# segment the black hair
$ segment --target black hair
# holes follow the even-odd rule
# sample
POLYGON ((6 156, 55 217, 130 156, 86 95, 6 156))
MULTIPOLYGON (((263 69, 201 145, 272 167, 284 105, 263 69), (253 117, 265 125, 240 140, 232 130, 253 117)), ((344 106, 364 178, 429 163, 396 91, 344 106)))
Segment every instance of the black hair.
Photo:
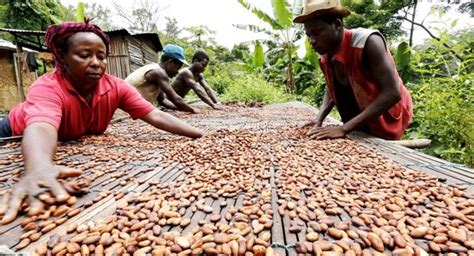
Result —
POLYGON ((163 54, 160 59, 161 62, 165 62, 169 60, 171 60, 173 63, 178 64, 182 64, 182 62, 177 59, 173 58, 169 56, 167 56, 163 54))
POLYGON ((196 61, 194 60, 201 61, 205 59, 207 59, 209 62, 209 57, 206 52, 202 51, 203 50, 199 50, 197 51, 196 51, 192 58, 192 62, 196 61))

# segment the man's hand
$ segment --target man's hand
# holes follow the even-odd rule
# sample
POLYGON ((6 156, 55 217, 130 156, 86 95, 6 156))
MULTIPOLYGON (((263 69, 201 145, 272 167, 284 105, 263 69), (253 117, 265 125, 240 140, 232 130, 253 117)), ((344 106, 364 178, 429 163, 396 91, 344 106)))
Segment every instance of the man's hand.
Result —
POLYGON ((63 179, 69 177, 76 177, 82 174, 81 170, 69 169, 59 166, 52 165, 50 166, 35 170, 31 170, 16 184, 11 192, 3 196, 0 200, 0 215, 4 215, 0 222, 0 224, 6 224, 11 222, 16 218, 18 213, 21 209, 21 206, 24 198, 27 197, 29 208, 28 215, 35 215, 43 211, 44 205, 38 197, 45 192, 50 191, 54 197, 55 201, 61 203, 66 201, 70 197, 68 193, 57 179, 59 178, 63 179))
POLYGON ((322 140, 323 139, 332 139, 345 137, 346 133, 346 132, 343 128, 343 126, 335 126, 321 127, 315 126, 309 130, 307 134, 307 136, 311 138, 312 139, 322 140))
POLYGON ((300 126, 300 128, 304 128, 310 126, 319 127, 321 126, 321 122, 318 122, 315 118, 315 120, 310 121, 300 126))
POLYGON ((217 110, 225 110, 226 108, 226 107, 220 104, 214 104, 214 107, 213 108, 217 110))

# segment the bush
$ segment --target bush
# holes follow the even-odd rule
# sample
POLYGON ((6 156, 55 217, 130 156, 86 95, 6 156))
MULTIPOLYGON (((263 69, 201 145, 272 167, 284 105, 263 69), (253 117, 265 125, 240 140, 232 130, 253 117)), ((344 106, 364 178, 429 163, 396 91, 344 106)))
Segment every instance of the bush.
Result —
POLYGON ((468 80, 463 82, 461 77, 452 79, 434 78, 420 85, 412 86, 411 90, 414 103, 414 115, 413 122, 407 135, 413 138, 420 137, 426 137, 432 139, 432 145, 425 150, 427 153, 435 155, 451 161, 462 163, 473 166, 474 140, 474 118, 472 114, 474 111, 474 96, 472 88, 472 81, 468 80))
POLYGON ((209 71, 209 75, 205 73, 205 77, 209 85, 215 90, 217 94, 221 95, 225 92, 226 88, 228 88, 231 83, 232 85, 234 75, 232 75, 232 71, 227 67, 223 65, 220 65, 220 66, 209 71))
POLYGON ((432 41, 417 49, 411 62, 413 68, 412 81, 406 84, 412 95, 414 107, 414 118, 405 137, 416 138, 424 137, 432 140, 432 145, 423 151, 429 154, 441 157, 447 160, 474 166, 474 78, 473 69, 474 53, 465 50, 473 44, 472 33, 459 33, 457 37, 444 33, 442 42, 432 41), (454 51, 459 57, 453 56, 454 51), (451 47, 447 48, 448 43, 451 47))
POLYGON ((263 79, 261 76, 253 74, 236 75, 231 84, 227 86, 227 87, 224 93, 221 97, 222 100, 226 102, 239 102, 248 104, 257 102, 266 104, 273 103, 280 103, 285 102, 291 99, 292 97, 286 93, 283 88, 274 83, 269 82, 263 79))

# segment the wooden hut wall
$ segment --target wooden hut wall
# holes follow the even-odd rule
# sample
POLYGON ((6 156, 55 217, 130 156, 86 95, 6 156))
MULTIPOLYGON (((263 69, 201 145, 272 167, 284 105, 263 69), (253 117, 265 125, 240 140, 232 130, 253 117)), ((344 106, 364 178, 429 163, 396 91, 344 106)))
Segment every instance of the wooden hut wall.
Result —
MULTIPOLYGON (((0 111, 8 111, 14 106, 21 102, 19 97, 14 63, 13 51, 6 50, 0 49, 0 111)), ((35 72, 22 72, 23 78, 23 85, 24 91, 26 94, 30 86, 35 79, 35 72)))
POLYGON ((151 43, 146 41, 146 40, 135 37, 128 37, 128 47, 130 59, 131 72, 147 64, 153 63, 157 63, 157 52, 153 48, 151 43))
POLYGON ((127 35, 114 35, 110 37, 110 54, 109 54, 107 67, 108 73, 123 79, 127 77, 131 73, 131 69, 130 64, 128 53, 127 40, 126 41, 127 35))

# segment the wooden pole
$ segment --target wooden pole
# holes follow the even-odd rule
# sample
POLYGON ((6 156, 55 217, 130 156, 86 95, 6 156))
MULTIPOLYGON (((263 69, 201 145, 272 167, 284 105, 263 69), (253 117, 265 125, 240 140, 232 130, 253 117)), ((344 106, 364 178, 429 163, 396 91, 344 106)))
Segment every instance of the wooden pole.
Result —
POLYGON ((15 43, 17 47, 17 60, 18 65, 16 67, 16 71, 18 75, 17 85, 19 97, 21 102, 22 102, 25 100, 25 96, 23 87, 22 68, 21 55, 22 57, 22 49, 18 42, 16 34, 14 37, 15 39, 15 43))
POLYGON ((407 140, 391 141, 389 142, 396 144, 410 148, 423 148, 427 147, 431 145, 431 140, 427 139, 413 139, 411 140, 407 140))

